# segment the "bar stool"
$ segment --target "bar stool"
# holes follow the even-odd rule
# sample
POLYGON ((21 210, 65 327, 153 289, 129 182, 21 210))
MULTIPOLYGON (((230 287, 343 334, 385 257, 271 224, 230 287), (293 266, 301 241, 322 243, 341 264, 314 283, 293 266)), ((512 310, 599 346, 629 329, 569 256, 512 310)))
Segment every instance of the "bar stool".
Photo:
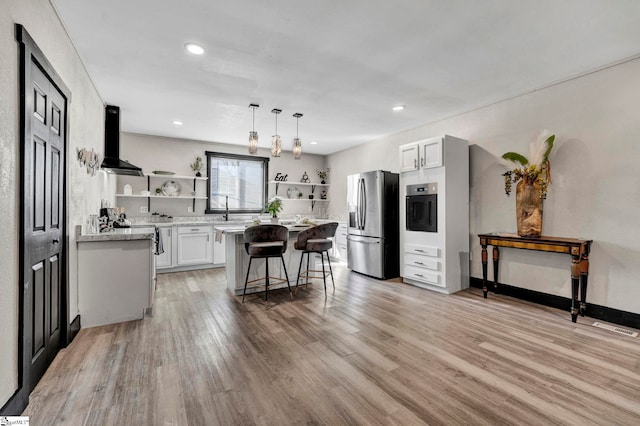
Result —
POLYGON ((335 284, 328 252, 333 246, 331 238, 334 237, 338 224, 336 221, 316 226, 300 231, 294 244, 295 249, 302 251, 300 259, 298 274, 296 281, 296 293, 299 283, 299 279, 303 278, 307 279, 305 285, 309 283, 309 279, 322 278, 326 295, 326 279, 327 275, 331 275, 332 282, 335 290, 335 284), (322 270, 309 270, 309 253, 319 253, 321 256, 322 270), (306 271, 301 272, 302 263, 305 253, 307 256, 307 267, 306 271), (325 272, 324 255, 326 253, 329 269, 329 273, 325 272), (322 276, 317 274, 322 272, 322 276))
POLYGON ((245 249, 250 258, 244 286, 242 302, 243 304, 248 283, 253 283, 264 280, 264 284, 256 284, 265 286, 265 309, 268 305, 268 292, 270 285, 286 282, 289 289, 290 299, 292 295, 285 263, 283 255, 286 251, 289 231, 285 226, 268 224, 249 227, 244 232, 245 249), (258 258, 265 258, 265 276, 250 281, 248 280, 252 261, 258 258), (269 258, 279 257, 281 260, 286 279, 269 276, 269 258))

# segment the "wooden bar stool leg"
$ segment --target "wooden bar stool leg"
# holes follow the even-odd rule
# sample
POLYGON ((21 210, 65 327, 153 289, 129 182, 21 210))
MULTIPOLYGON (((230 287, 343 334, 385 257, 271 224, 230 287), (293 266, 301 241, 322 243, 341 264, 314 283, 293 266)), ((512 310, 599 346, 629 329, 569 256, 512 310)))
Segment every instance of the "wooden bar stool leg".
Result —
POLYGON ((245 297, 248 280, 251 264, 253 257, 250 257, 249 266, 248 264, 247 272, 245 280, 244 288, 243 293, 242 303, 244 303, 244 299, 245 297))
POLYGON ((284 260, 283 256, 281 255, 280 254, 280 258, 282 262, 283 268, 283 269, 285 273, 286 280, 291 300, 293 299, 293 297, 289 281, 288 274, 284 260))
POLYGON ((301 255, 299 265, 298 274, 297 276, 295 290, 295 291, 297 295, 297 291, 301 272, 302 261, 303 263, 304 252, 302 252, 301 255))
POLYGON ((335 283, 334 278, 330 261, 330 257, 327 251, 327 258, 329 266, 331 278, 332 280, 333 287, 335 290, 335 283))
POLYGON ((324 287, 325 293, 325 297, 326 295, 326 277, 324 259, 324 252, 320 252, 321 256, 322 270, 324 287))
POLYGON ((309 282, 309 259, 310 253, 308 252, 306 252, 307 256, 306 271, 307 279, 305 285, 306 288, 309 282))
POLYGON ((265 267, 266 271, 265 284, 265 309, 267 309, 268 305, 268 300, 269 280, 269 272, 268 257, 265 257, 265 267))

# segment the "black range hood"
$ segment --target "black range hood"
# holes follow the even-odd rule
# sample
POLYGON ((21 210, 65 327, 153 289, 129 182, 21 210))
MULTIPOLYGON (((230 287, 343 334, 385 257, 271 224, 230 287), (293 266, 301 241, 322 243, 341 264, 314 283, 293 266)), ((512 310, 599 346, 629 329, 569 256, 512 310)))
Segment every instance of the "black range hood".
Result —
POLYGON ((117 106, 107 105, 105 113, 105 144, 104 159, 101 166, 102 169, 108 172, 121 175, 144 176, 142 169, 125 161, 120 159, 119 148, 120 140, 120 108, 117 106))

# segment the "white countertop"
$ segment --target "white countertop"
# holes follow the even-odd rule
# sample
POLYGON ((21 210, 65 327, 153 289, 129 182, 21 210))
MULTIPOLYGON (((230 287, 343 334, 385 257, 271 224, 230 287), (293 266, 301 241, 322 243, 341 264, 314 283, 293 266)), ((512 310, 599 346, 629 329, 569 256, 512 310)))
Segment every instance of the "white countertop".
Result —
POLYGON ((97 234, 92 234, 82 233, 82 227, 78 225, 76 228, 76 242, 116 241, 139 240, 151 239, 155 239, 155 227, 151 226, 126 228, 116 228, 110 231, 97 234))

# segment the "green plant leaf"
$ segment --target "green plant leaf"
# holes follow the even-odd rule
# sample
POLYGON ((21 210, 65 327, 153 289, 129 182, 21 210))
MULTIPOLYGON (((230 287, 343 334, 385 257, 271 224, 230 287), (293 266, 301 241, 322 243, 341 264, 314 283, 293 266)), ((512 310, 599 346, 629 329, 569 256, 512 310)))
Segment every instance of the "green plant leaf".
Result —
POLYGON ((503 159, 517 163, 522 164, 520 165, 525 166, 528 164, 528 160, 523 155, 513 152, 508 152, 502 155, 503 159))
POLYGON ((547 146, 547 148, 544 154, 543 161, 545 164, 548 160, 548 156, 549 156, 554 144, 555 136, 556 135, 551 135, 546 139, 545 143, 547 146))

